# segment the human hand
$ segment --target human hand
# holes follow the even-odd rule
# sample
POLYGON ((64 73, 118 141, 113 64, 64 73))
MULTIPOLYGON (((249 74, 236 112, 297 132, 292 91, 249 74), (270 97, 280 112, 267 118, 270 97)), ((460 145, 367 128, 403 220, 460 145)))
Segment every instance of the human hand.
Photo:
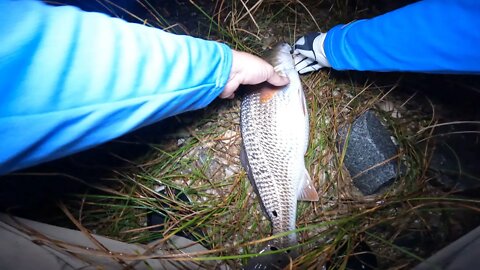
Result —
POLYGON ((248 53, 232 50, 232 65, 229 79, 223 91, 220 95, 220 98, 233 98, 235 90, 237 90, 240 85, 252 85, 259 84, 266 81, 275 86, 282 86, 288 84, 289 82, 288 78, 282 76, 275 72, 273 67, 264 60, 258 57, 248 53))
POLYGON ((302 74, 318 70, 324 67, 331 67, 326 57, 324 49, 324 41, 327 33, 313 32, 315 33, 310 33, 298 39, 294 46, 294 52, 293 52, 296 70, 301 74, 302 74))

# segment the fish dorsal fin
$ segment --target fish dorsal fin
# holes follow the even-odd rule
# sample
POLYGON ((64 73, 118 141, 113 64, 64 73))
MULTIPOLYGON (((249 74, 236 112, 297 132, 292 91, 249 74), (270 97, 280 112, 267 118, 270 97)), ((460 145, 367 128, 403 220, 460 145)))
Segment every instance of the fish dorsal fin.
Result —
POLYGON ((319 196, 316 190, 307 170, 305 168, 304 173, 304 177, 302 181, 301 180, 302 184, 301 186, 297 197, 297 200, 304 201, 317 201, 319 200, 319 196))

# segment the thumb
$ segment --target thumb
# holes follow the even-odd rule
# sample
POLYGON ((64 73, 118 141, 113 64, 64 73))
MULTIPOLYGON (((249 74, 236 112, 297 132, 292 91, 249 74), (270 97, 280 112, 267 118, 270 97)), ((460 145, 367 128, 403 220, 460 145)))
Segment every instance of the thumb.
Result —
POLYGON ((289 81, 288 77, 279 75, 279 74, 272 69, 271 71, 271 75, 267 78, 267 82, 275 86, 283 86, 288 84, 289 82, 289 81))

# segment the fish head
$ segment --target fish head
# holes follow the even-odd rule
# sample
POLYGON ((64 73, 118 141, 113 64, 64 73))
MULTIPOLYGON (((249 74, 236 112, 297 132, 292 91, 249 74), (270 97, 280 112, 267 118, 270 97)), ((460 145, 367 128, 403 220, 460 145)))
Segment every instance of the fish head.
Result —
POLYGON ((293 48, 287 43, 282 42, 275 45, 271 50, 267 51, 266 55, 265 55, 264 59, 272 65, 277 73, 284 75, 290 70, 294 69, 294 61, 291 53, 293 48))
POLYGON ((281 43, 277 43, 272 49, 274 51, 279 54, 283 54, 291 57, 292 53, 292 48, 289 44, 284 42, 279 42, 281 43))

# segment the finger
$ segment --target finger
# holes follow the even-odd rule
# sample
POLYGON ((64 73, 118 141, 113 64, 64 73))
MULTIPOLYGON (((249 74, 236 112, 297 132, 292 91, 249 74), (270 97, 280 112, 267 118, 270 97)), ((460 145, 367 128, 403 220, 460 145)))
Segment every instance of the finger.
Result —
POLYGON ((309 59, 309 58, 302 55, 296 55, 298 56, 294 56, 294 62, 295 66, 302 65, 308 65, 314 61, 315 60, 309 59))
POLYGON ((289 81, 288 77, 282 76, 272 70, 272 75, 267 78, 267 82, 268 82, 273 85, 278 86, 283 86, 289 83, 289 81))
POLYGON ((219 96, 220 98, 225 99, 229 98, 232 94, 233 96, 233 93, 225 92, 226 91, 222 92, 219 96))
POLYGON ((321 67, 320 65, 316 64, 315 65, 311 65, 303 68, 299 70, 297 68, 298 73, 301 74, 305 74, 307 73, 316 71, 320 69, 321 67))
POLYGON ((298 70, 300 70, 317 62, 309 58, 303 57, 299 57, 296 59, 297 63, 295 65, 295 69, 298 70))
POLYGON ((293 56, 302 55, 306 56, 304 55, 308 54, 308 51, 298 49, 294 49, 292 53, 293 56))
POLYGON ((228 81, 224 89, 220 95, 218 96, 221 98, 228 98, 233 95, 234 95, 235 90, 239 87, 239 85, 238 81, 234 78, 228 81))
POLYGON ((234 98, 235 94, 235 93, 226 92, 222 92, 219 96, 220 98, 225 99, 230 99, 234 98))
POLYGON ((297 49, 298 55, 303 55, 305 57, 312 58, 310 59, 316 60, 316 57, 314 52, 313 51, 301 50, 297 49))
POLYGON ((302 55, 297 55, 293 54, 294 64, 295 66, 304 60, 306 57, 302 55))

